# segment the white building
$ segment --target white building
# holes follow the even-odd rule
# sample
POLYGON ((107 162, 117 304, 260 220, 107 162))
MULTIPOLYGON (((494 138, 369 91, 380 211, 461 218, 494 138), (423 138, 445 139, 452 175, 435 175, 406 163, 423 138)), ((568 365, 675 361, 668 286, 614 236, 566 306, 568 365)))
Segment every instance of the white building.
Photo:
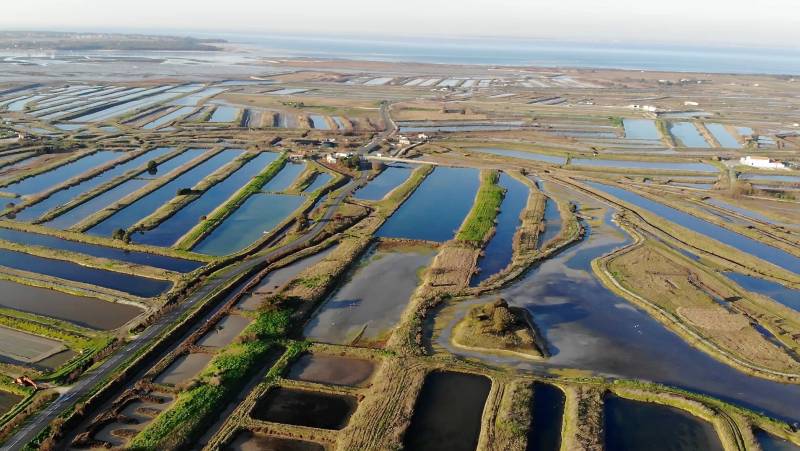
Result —
POLYGON ((422 141, 427 141, 429 138, 429 136, 423 133, 421 133, 417 135, 417 138, 422 141))
POLYGON ((762 169, 786 169, 786 165, 782 162, 771 159, 767 157, 753 156, 746 156, 740 158, 740 164, 762 169))
POLYGON ((398 139, 398 143, 401 145, 410 145, 411 143, 410 139, 408 137, 404 136, 401 135, 398 139))
POLYGON ((656 106, 648 105, 632 104, 627 107, 634 110, 638 110, 652 112, 657 112, 658 108, 656 106))

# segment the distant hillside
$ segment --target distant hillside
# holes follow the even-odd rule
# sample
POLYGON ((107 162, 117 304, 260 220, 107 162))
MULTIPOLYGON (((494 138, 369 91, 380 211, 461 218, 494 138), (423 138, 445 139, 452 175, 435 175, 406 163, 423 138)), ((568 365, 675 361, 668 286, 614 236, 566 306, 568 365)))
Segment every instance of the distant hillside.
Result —
POLYGON ((132 50, 189 51, 213 51, 222 50, 217 46, 213 45, 227 42, 220 39, 201 39, 190 37, 144 35, 138 34, 84 33, 25 31, 16 31, 12 32, 0 32, 0 49, 27 50, 132 50))

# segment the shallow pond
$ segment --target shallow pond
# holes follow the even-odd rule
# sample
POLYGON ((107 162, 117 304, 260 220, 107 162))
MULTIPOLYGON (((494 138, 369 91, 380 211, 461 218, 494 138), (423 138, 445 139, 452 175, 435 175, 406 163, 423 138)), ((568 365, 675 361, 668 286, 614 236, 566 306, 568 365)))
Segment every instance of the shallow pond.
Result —
POLYGON ((722 446, 713 425, 682 410, 667 406, 630 400, 614 396, 609 396, 605 400, 604 411, 605 447, 617 451, 636 451, 645 449, 655 451, 723 451, 722 446))
POLYGON ((561 389, 551 384, 535 383, 532 402, 531 427, 527 435, 527 451, 559 451, 561 446, 561 434, 565 400, 565 394, 561 389))
POLYGON ((575 166, 597 167, 612 168, 635 169, 663 170, 672 171, 699 172, 718 172, 717 168, 711 164, 695 162, 670 162, 648 161, 622 160, 607 160, 588 158, 573 158, 569 164, 575 166))
POLYGON ((88 255, 150 266, 180 272, 189 272, 205 264, 201 262, 141 252, 113 248, 100 245, 72 241, 52 236, 35 233, 0 228, 0 239, 14 242, 82 253, 88 255))
POLYGON ((257 434, 247 430, 244 430, 237 433, 233 441, 222 449, 226 451, 325 451, 325 446, 316 443, 257 434))
POLYGON ((239 109, 237 108, 225 106, 218 106, 214 111, 210 117, 209 122, 216 123, 224 123, 231 122, 235 120, 239 114, 239 109))
POLYGON ((381 173, 371 180, 363 187, 358 189, 354 194, 355 198, 366 200, 378 200, 382 199, 390 192, 408 179, 413 170, 413 167, 401 164, 392 164, 387 166, 381 173))
POLYGON ((267 192, 281 192, 289 188, 297 178, 305 169, 305 164, 287 163, 272 179, 263 186, 262 191, 267 192))
POLYGON ((734 272, 725 272, 724 274, 742 287, 749 291, 766 296, 796 311, 800 311, 800 290, 795 290, 786 287, 778 283, 734 272))
POLYGON ((157 173, 152 176, 146 172, 139 174, 137 178, 130 179, 80 204, 47 222, 43 225, 64 229, 71 227, 92 214, 111 205, 148 184, 151 180, 143 175, 160 177, 161 177, 202 154, 205 149, 190 149, 158 165, 157 173))
POLYGON ((718 207, 738 213, 746 217, 771 224, 783 224, 779 221, 777 221, 765 215, 749 209, 742 207, 714 198, 707 198, 705 202, 718 207))
POLYGON ((269 194, 258 193, 251 196, 235 211, 191 250, 204 254, 221 256, 240 251, 255 242, 265 234, 272 230, 301 206, 305 200, 304 196, 269 194))
POLYGON ((112 215, 87 231, 87 233, 100 236, 110 236, 118 229, 127 229, 140 220, 151 214, 164 204, 172 199, 180 189, 192 187, 217 170, 229 163, 244 151, 238 149, 226 149, 197 165, 155 190, 145 195, 112 215))
POLYGON ((184 106, 186 107, 181 107, 150 122, 146 124, 141 128, 145 129, 154 129, 162 125, 166 124, 184 116, 194 111, 194 107, 184 106))
POLYGON ((708 148, 710 146, 699 132, 694 124, 690 122, 671 122, 668 127, 669 132, 675 137, 680 145, 691 148, 708 148))
POLYGON ((361 259, 357 268, 348 275, 348 279, 319 309, 315 315, 304 328, 304 335, 312 340, 345 345, 350 344, 354 341, 370 344, 384 340, 401 316, 413 292, 419 284, 419 273, 422 268, 429 265, 435 253, 432 248, 420 247, 393 250, 371 249, 367 255, 361 259))
POLYGON ((324 116, 314 114, 310 114, 309 117, 311 124, 312 128, 316 129, 325 130, 330 130, 330 127, 324 116))
POLYGON ((639 207, 698 233, 705 235, 722 243, 762 259, 790 271, 800 274, 800 258, 789 253, 752 239, 684 212, 615 186, 606 185, 593 182, 586 183, 599 191, 605 192, 639 207))
MULTIPOLYGON (((128 101, 118 104, 121 99, 115 99, 108 103, 109 107, 104 108, 100 106, 102 109, 68 119, 75 122, 97 122, 106 120, 128 113, 138 110, 142 110, 156 104, 176 97, 181 94, 170 92, 160 92, 162 93, 149 94, 143 98, 128 101)), ((136 94, 137 98, 141 93, 136 94)))
POLYGON ((14 251, 0 249, 0 262, 4 266, 20 270, 38 273, 50 276, 98 286, 120 291, 142 297, 154 297, 166 291, 172 287, 172 282, 164 280, 159 280, 83 266, 69 261, 50 259, 14 251))
POLYGON ((258 401, 251 412, 252 418, 280 423, 336 430, 344 428, 347 424, 350 417, 357 407, 357 399, 347 395, 339 395, 280 387, 273 387, 258 401))
POLYGON ((405 450, 422 450, 474 451, 478 443, 481 421, 485 402, 491 388, 491 381, 483 376, 453 372, 440 372, 436 371, 427 375, 415 405, 411 423, 405 434, 403 444, 405 450))
POLYGON ((751 173, 744 173, 740 174, 738 178, 744 180, 757 180, 777 182, 800 183, 800 176, 784 175, 763 174, 751 173))
POLYGON ((705 126, 709 131, 716 139, 722 147, 729 148, 741 148, 741 145, 737 139, 729 133, 725 126, 721 124, 717 123, 706 123, 705 126))
POLYGON ((64 188, 52 194, 45 199, 16 213, 15 220, 30 221, 34 220, 52 209, 65 204, 74 198, 84 194, 95 188, 116 178, 140 166, 146 165, 148 161, 158 158, 174 150, 166 147, 160 147, 144 153, 136 157, 118 165, 96 176, 69 187, 64 188))
POLYGON ((273 295, 282 287, 302 271, 322 260, 333 251, 337 247, 333 246, 329 248, 312 255, 302 258, 288 265, 270 272, 262 279, 252 292, 247 294, 237 303, 236 307, 243 310, 250 311, 257 310, 260 304, 269 296, 273 295))
POLYGON ((566 163, 566 158, 562 156, 544 154, 532 152, 513 150, 511 149, 495 148, 476 147, 466 149, 464 150, 491 154, 496 155, 531 160, 554 164, 558 165, 562 165, 566 163))
POLYGON ((29 195, 37 193, 64 182, 91 169, 109 162, 122 156, 121 153, 108 150, 101 150, 68 163, 63 164, 49 171, 32 176, 6 186, 0 188, 0 191, 5 191, 20 195, 29 195))
POLYGON ((625 137, 629 139, 656 140, 660 140, 661 138, 660 134, 653 120, 647 119, 623 119, 623 124, 625 132, 625 137))
POLYGON ((512 261, 514 237, 518 227, 521 223, 520 215, 527 205, 529 190, 525 184, 502 172, 498 181, 499 186, 505 188, 506 192, 500 208, 500 212, 496 219, 495 233, 484 249, 483 254, 478 261, 479 272, 472 277, 471 284, 476 285, 487 278, 503 269, 512 261))
POLYGON ((214 355, 209 353, 189 353, 180 356, 157 376, 154 380, 155 383, 173 385, 175 385, 190 381, 194 377, 200 373, 208 364, 213 359, 214 355))
POLYGON ((303 354, 290 368, 286 377, 290 379, 317 383, 359 387, 365 386, 369 380, 375 369, 375 365, 372 361, 365 359, 317 354, 303 354))
POLYGON ((250 318, 238 315, 228 315, 223 318, 208 332, 197 341, 197 345, 206 347, 217 348, 221 348, 231 343, 252 321, 250 318))
POLYGON ((232 174, 227 177, 207 190, 199 197, 179 210, 160 224, 154 229, 133 234, 131 238, 133 242, 158 246, 171 246, 199 222, 201 218, 208 215, 256 176, 279 156, 275 153, 262 153, 246 163, 232 174))
POLYGON ((324 186, 334 178, 328 173, 323 172, 316 175, 313 180, 303 191, 305 193, 313 193, 324 186))
POLYGON ((541 248, 553 239, 560 233, 562 226, 562 218, 556 201, 550 198, 547 198, 546 202, 543 220, 544 220, 544 229, 541 233, 538 239, 538 247, 541 248))
POLYGON ((420 185, 417 189, 383 225, 377 232, 376 236, 437 241, 446 241, 452 238, 471 208, 479 185, 479 170, 465 168, 437 167, 420 185))
POLYGON ((11 410, 17 403, 23 399, 21 396, 4 391, 0 391, 0 416, 11 410))
POLYGON ((761 447, 762 451, 800 451, 800 446, 779 438, 759 429, 760 430, 753 431, 758 442, 761 447))
POLYGON ((140 308, 129 305, 109 302, 93 298, 78 296, 52 290, 20 284, 0 279, 0 289, 5 295, 0 298, 0 306, 3 307, 62 320, 93 329, 106 330, 115 329, 123 325, 143 312, 140 308))

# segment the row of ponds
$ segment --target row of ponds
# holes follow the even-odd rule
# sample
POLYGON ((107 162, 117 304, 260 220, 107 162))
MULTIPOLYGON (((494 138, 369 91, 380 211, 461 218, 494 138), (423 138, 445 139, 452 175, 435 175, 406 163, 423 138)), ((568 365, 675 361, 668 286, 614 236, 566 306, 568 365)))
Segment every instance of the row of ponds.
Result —
MULTIPOLYGON (((612 159, 586 158, 573 158, 569 161, 571 166, 602 168, 633 169, 690 172, 702 172, 715 173, 719 171, 714 165, 698 162, 671 162, 612 159)), ((567 163, 567 158, 563 156, 501 148, 483 147, 475 147, 468 150, 489 154, 524 159, 558 165, 563 165, 567 163)))

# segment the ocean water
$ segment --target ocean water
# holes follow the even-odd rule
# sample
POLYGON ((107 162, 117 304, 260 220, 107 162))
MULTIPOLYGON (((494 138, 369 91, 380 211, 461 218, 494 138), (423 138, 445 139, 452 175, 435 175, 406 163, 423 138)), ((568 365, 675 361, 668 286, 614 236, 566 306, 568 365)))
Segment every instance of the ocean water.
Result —
POLYGON ((413 38, 381 39, 315 36, 240 34, 217 34, 233 43, 247 44, 271 56, 324 58, 435 63, 562 67, 576 67, 729 73, 800 74, 800 49, 784 49, 700 47, 593 43, 573 43, 518 39, 478 38, 413 38))

